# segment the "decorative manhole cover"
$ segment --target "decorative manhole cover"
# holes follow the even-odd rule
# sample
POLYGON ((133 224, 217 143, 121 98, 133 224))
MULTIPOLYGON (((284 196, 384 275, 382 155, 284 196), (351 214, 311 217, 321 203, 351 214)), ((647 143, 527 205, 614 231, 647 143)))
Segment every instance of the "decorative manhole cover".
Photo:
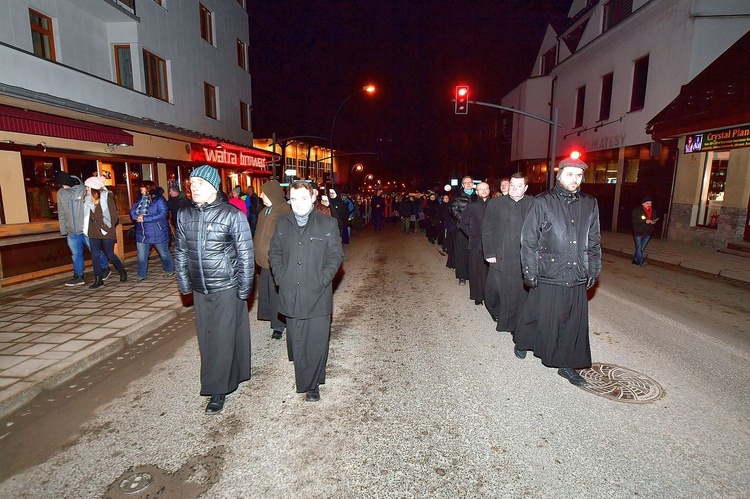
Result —
POLYGON ((136 473, 132 473, 121 480, 118 486, 119 493, 128 494, 134 494, 142 491, 151 485, 154 481, 154 477, 150 473, 144 472, 138 472, 136 473))
POLYGON ((579 374, 586 379, 587 384, 580 388, 595 394, 618 401, 632 403, 646 403, 658 400, 665 394, 663 389, 656 381, 645 375, 616 365, 608 364, 594 363, 591 368, 579 370, 579 374))

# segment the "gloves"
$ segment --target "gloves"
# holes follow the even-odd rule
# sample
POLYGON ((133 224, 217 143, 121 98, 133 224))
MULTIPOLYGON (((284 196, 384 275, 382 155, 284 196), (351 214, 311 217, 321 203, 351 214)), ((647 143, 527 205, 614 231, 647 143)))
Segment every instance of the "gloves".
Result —
POLYGON ((524 283, 528 288, 532 289, 536 288, 538 284, 538 280, 537 277, 528 276, 524 276, 524 283))
POLYGON ((587 279, 586 290, 587 290, 591 288, 595 285, 596 281, 596 277, 590 277, 587 279))

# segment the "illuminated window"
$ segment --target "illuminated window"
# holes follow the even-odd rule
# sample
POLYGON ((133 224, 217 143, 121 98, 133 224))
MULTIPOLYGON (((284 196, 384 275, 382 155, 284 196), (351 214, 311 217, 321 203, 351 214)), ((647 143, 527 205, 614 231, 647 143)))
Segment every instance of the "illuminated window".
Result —
POLYGON ((164 101, 169 101, 167 75, 167 66, 165 60, 143 49, 144 63, 144 71, 146 86, 146 94, 164 101))
POLYGON ((215 119, 217 119, 216 92, 216 88, 208 83, 204 82, 204 92, 205 114, 208 117, 215 119))
POLYGON ((240 67, 247 70, 247 48, 245 44, 241 40, 237 39, 237 62, 240 67))
POLYGON ((585 97, 586 91, 586 85, 578 88, 577 90, 576 113, 575 118, 575 122, 574 126, 575 128, 583 126, 584 114, 585 97))
POLYGON ((33 51, 35 55, 54 61, 56 60, 55 51, 52 19, 33 10, 29 10, 31 32, 33 51))
POLYGON ((703 180, 701 188, 701 198, 699 208, 696 216, 695 225, 713 229, 718 228, 723 204, 726 187, 726 180, 730 153, 727 151, 718 151, 707 154, 703 175, 703 180))
POLYGON ((240 101, 240 123, 241 129, 248 131, 250 130, 249 125, 250 121, 249 116, 250 118, 250 112, 248 104, 244 103, 245 102, 240 101))
POLYGON ((630 111, 636 111, 644 108, 648 75, 649 57, 648 55, 635 61, 634 65, 633 80, 630 111))
POLYGON ((213 45, 214 41, 213 37, 212 16, 212 12, 206 8, 203 4, 199 4, 200 12, 200 31, 201 37, 209 43, 213 45))
POLYGON ((601 121, 609 119, 610 115, 613 85, 613 72, 602 76, 601 98, 599 116, 599 121, 601 121))
POLYGON ((131 52, 129 45, 115 45, 114 50, 116 74, 116 80, 117 84, 131 89, 134 89, 131 52))

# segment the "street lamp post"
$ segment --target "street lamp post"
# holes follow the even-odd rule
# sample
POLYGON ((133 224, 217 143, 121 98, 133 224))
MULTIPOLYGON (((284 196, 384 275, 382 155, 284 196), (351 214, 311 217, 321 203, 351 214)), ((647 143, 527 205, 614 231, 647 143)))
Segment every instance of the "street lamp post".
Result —
POLYGON ((371 94, 375 91, 375 87, 372 85, 368 85, 360 88, 353 92, 344 99, 340 104, 334 116, 331 128, 330 138, 331 156, 331 171, 332 175, 335 167, 334 158, 333 134, 336 121, 338 115, 342 108, 345 103, 355 95, 363 91, 371 94))

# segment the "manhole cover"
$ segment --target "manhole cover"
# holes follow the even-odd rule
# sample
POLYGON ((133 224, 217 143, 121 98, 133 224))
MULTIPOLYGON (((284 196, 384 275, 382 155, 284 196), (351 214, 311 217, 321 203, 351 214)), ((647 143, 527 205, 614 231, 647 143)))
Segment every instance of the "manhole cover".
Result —
POLYGON ((150 473, 142 472, 138 472, 136 473, 132 473, 121 480, 118 486, 119 493, 128 494, 134 494, 142 491, 151 485, 154 481, 154 477, 150 473))
POLYGON ((621 402, 638 403, 646 403, 658 400, 665 394, 663 389, 656 381, 645 375, 616 365, 608 364, 594 363, 591 368, 578 371, 580 375, 586 379, 587 384, 580 388, 592 393, 621 402))

